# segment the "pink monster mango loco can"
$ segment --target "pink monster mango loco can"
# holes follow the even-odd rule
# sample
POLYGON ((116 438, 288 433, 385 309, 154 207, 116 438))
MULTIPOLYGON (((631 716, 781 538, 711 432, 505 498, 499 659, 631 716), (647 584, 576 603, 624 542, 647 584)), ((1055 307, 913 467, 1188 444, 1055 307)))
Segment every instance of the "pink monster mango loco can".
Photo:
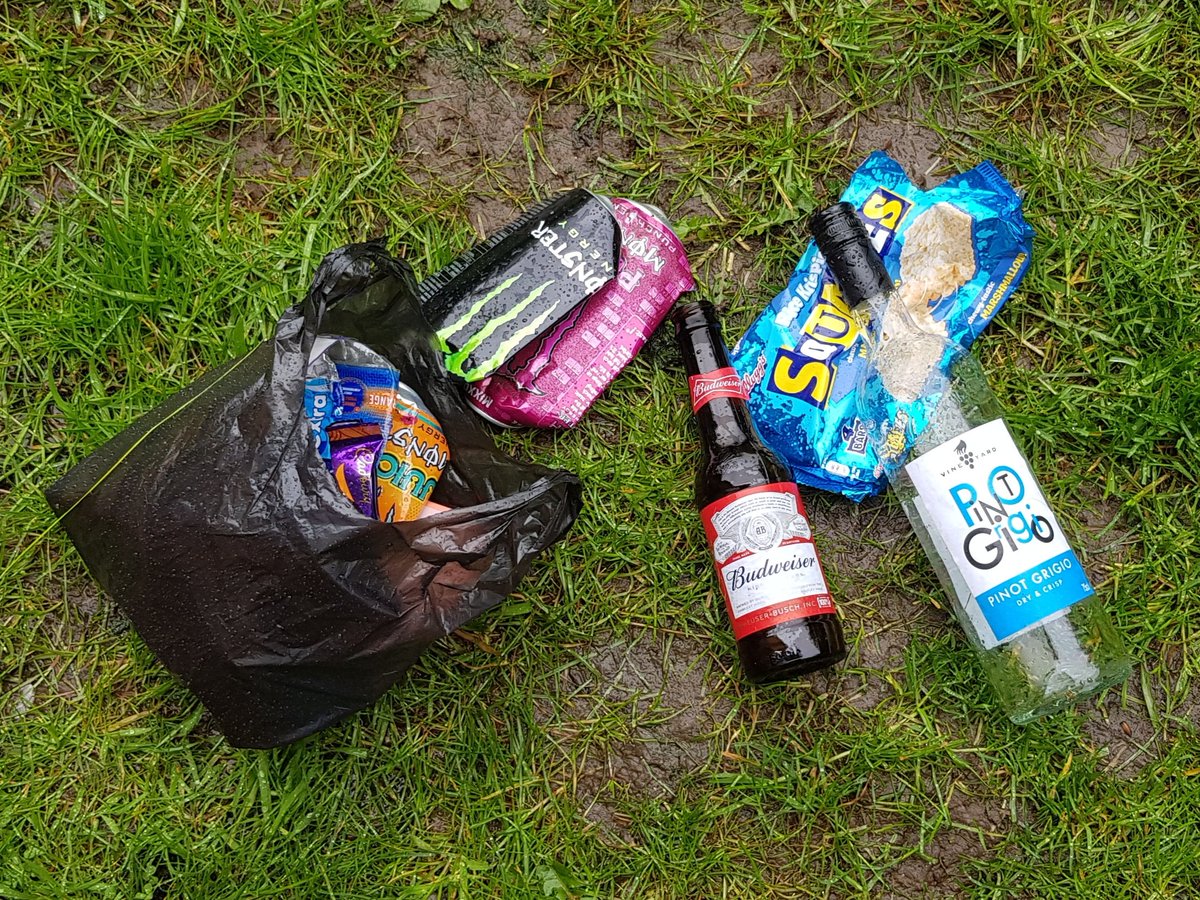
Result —
POLYGON ((617 275, 548 331, 529 344, 487 379, 467 385, 469 402, 480 415, 499 425, 564 428, 576 425, 593 402, 645 344, 680 295, 696 287, 684 248, 663 216, 638 202, 612 197, 613 212, 620 226, 621 245, 617 275))

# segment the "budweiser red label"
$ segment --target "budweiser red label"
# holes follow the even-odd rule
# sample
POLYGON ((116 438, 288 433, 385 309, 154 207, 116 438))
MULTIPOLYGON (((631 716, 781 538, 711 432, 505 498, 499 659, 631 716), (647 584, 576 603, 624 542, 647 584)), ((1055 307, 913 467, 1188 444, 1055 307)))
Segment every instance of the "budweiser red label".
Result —
POLYGON ((740 639, 759 631, 791 620, 835 612, 835 606, 818 561, 802 501, 795 484, 779 482, 742 490, 711 503, 700 511, 735 637, 740 639))
POLYGON ((747 400, 748 396, 740 377, 734 368, 728 367, 702 374, 690 376, 689 383, 693 411, 696 412, 713 398, 730 398, 747 400))

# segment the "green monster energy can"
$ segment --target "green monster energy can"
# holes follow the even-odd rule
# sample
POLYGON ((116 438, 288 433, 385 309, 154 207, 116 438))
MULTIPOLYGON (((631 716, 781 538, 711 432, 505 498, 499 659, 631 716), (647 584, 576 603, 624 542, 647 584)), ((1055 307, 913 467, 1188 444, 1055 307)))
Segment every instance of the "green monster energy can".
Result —
POLYGON ((578 188, 530 209, 523 216, 421 283, 419 290, 424 313, 437 332, 449 370, 470 382, 483 380, 616 276, 622 235, 609 200, 578 188))

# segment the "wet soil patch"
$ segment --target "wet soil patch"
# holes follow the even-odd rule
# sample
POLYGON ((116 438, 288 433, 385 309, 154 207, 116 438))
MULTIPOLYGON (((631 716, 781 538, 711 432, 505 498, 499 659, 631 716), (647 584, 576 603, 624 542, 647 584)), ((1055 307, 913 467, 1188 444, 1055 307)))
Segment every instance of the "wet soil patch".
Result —
POLYGON ((548 3, 544 0, 531 0, 531 2, 513 3, 502 0, 483 0, 472 7, 473 19, 470 28, 473 35, 482 47, 492 51, 506 60, 526 68, 532 68, 540 59, 538 49, 544 38, 548 12, 548 3))
POLYGON ((126 122, 139 125, 153 131, 160 131, 178 122, 189 113, 214 106, 226 98, 206 79, 192 75, 169 80, 145 81, 130 80, 122 83, 99 82, 93 86, 92 92, 100 101, 111 100, 114 115, 126 122))
POLYGON ((42 251, 52 247, 55 235, 61 227, 59 219, 78 192, 78 187, 72 177, 75 161, 72 157, 59 163, 43 166, 40 178, 34 176, 23 181, 23 190, 14 190, 0 212, 7 213, 11 212, 18 221, 31 223, 42 217, 37 233, 37 245, 42 251))
POLYGON ((1149 120, 1144 114, 1131 113, 1122 120, 1114 118, 1101 122, 1089 130, 1086 135, 1088 160, 1096 167, 1109 171, 1136 166, 1155 142, 1149 135, 1149 120))
POLYGON ((1106 497, 1098 486, 1086 481, 1077 490, 1078 502, 1072 505, 1071 514, 1077 525, 1076 537, 1078 546, 1084 557, 1087 572, 1095 585, 1103 582, 1118 568, 1140 557, 1140 546, 1136 529, 1125 520, 1120 501, 1112 497, 1106 497))
MULTIPOLYGON (((1172 685, 1155 676, 1147 676, 1148 690, 1139 690, 1136 683, 1144 676, 1136 669, 1123 698, 1119 690, 1110 691, 1101 703, 1088 709, 1080 740, 1083 751, 1099 755, 1099 768, 1120 778, 1133 779, 1152 768, 1168 753, 1176 737, 1200 734, 1200 685, 1192 684, 1180 697, 1172 685)), ((1165 654, 1167 678, 1175 683, 1183 663, 1181 652, 1172 647, 1165 654)))
POLYGON ((1005 846, 1010 830, 1024 821, 1027 813, 1018 805, 1015 818, 1005 799, 971 776, 954 781, 940 800, 881 775, 865 792, 850 812, 850 825, 862 856, 880 870, 880 882, 873 896, 908 900, 912 898, 959 896, 967 886, 965 874, 973 861, 992 858, 1005 846))
POLYGON ((573 763, 572 789, 584 816, 605 827, 611 836, 627 839, 630 820, 621 810, 622 802, 672 797, 688 775, 705 767, 718 751, 714 737, 731 704, 709 688, 710 658, 699 643, 681 638, 655 639, 643 638, 633 641, 621 639, 586 646, 580 649, 580 661, 566 670, 559 679, 557 696, 539 706, 539 721, 573 763))
POLYGON ((429 189, 471 194, 468 215, 475 228, 486 234, 515 217, 527 196, 547 196, 575 186, 591 186, 602 169, 601 158, 625 158, 631 151, 630 143, 614 128, 603 124, 578 104, 550 102, 544 95, 530 92, 492 72, 469 71, 462 61, 444 53, 427 52, 414 66, 405 89, 408 108, 396 146, 401 164, 419 186, 429 189))
POLYGON ((275 187, 284 185, 309 176, 311 172, 311 163, 305 159, 287 135, 276 131, 265 124, 257 124, 242 129, 237 135, 232 161, 233 170, 238 177, 242 191, 252 203, 259 203, 275 187))
POLYGON ((29 643, 35 654, 14 667, 0 682, 2 692, 10 693, 10 710, 17 715, 23 715, 39 704, 61 701, 73 701, 80 698, 97 674, 84 650, 89 642, 99 636, 110 636, 113 632, 110 621, 126 621, 84 572, 65 581, 26 579, 25 588, 37 599, 36 606, 43 614, 27 619, 36 635, 29 643))
POLYGON ((858 504, 810 492, 808 506, 822 561, 834 588, 850 648, 850 655, 841 668, 842 678, 836 690, 846 704, 863 713, 895 696, 904 683, 905 654, 911 642, 940 633, 949 626, 945 612, 932 608, 917 589, 905 590, 903 584, 926 586, 933 573, 928 572, 906 517, 899 508, 880 497, 858 504))
MULTIPOLYGON (((759 35, 759 22, 739 7, 730 7, 710 14, 694 31, 684 27, 682 22, 662 34, 652 49, 653 60, 694 84, 732 79, 740 91, 751 100, 760 99, 771 93, 783 64, 778 52, 765 44, 759 35)), ((777 107, 773 106, 763 112, 775 112, 777 107)))
MULTIPOLYGON (((1088 704, 1081 741, 1085 750, 1099 753, 1103 770, 1124 778, 1135 778, 1148 766, 1158 761, 1166 748, 1164 742, 1188 719, 1195 719, 1200 709, 1200 696, 1195 689, 1179 702, 1177 711, 1183 717, 1169 718, 1165 714, 1172 706, 1171 691, 1155 677, 1151 684, 1149 704, 1136 684, 1141 675, 1136 670, 1122 701, 1120 690, 1109 691, 1101 705, 1088 704)), ((1106 496, 1096 485, 1085 482, 1076 490, 1077 500, 1070 508, 1075 527, 1073 542, 1079 551, 1090 580, 1104 592, 1104 585, 1124 566, 1141 558, 1141 546, 1136 529, 1125 520, 1120 501, 1106 496)), ((1179 677, 1183 664, 1183 654, 1175 647, 1164 650, 1165 672, 1173 681, 1179 677)))
POLYGON ((942 139, 935 130, 920 123, 928 109, 920 93, 915 93, 902 101, 883 104, 853 118, 839 129, 839 135, 848 141, 850 159, 864 158, 875 150, 884 150, 901 164, 913 182, 926 191, 945 179, 937 173, 945 162, 940 154, 942 139))

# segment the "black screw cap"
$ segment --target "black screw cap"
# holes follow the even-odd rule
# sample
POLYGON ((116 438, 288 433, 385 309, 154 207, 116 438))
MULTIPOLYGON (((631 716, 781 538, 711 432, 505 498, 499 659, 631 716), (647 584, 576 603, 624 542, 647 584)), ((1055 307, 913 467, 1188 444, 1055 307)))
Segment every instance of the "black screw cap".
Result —
POLYGON ((816 244, 823 255, 848 305, 852 307, 873 296, 891 290, 893 283, 880 255, 874 248, 863 224, 850 203, 840 202, 811 215, 810 225, 816 244))

